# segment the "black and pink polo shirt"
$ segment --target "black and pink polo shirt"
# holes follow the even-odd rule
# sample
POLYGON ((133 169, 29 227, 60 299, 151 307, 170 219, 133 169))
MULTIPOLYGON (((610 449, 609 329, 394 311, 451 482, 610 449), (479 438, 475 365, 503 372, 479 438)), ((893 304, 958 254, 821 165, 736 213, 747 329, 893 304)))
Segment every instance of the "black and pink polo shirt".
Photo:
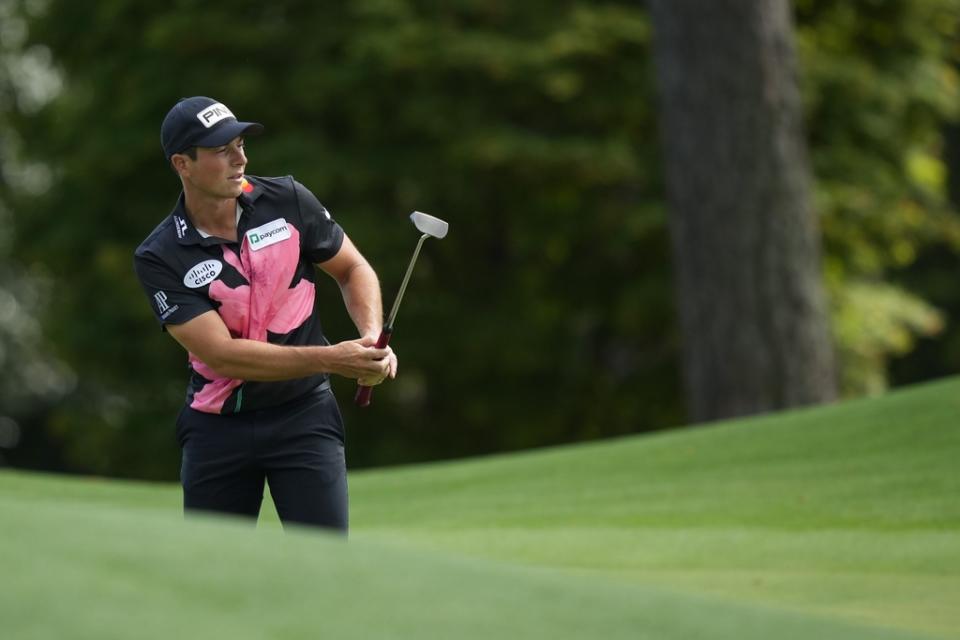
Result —
MULTIPOLYGON (((313 194, 291 177, 269 178, 246 176, 237 207, 237 243, 206 235, 194 227, 185 211, 183 193, 173 211, 135 251, 135 270, 161 325, 183 323, 213 309, 222 317, 232 336, 283 345, 329 345, 321 330, 315 298, 314 265, 336 256, 343 242, 343 231, 313 194)), ((208 413, 229 414, 278 405, 304 395, 328 380, 326 374, 278 382, 253 382, 220 377, 191 352, 187 404, 193 409, 208 413)))

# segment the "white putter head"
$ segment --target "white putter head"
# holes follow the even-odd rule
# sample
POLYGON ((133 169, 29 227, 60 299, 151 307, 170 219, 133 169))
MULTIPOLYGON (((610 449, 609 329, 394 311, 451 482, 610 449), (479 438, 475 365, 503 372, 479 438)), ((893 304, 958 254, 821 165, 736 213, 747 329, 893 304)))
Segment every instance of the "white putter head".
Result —
POLYGON ((435 238, 442 239, 447 235, 449 226, 447 222, 422 212, 414 211, 410 216, 410 218, 416 228, 423 233, 435 238))

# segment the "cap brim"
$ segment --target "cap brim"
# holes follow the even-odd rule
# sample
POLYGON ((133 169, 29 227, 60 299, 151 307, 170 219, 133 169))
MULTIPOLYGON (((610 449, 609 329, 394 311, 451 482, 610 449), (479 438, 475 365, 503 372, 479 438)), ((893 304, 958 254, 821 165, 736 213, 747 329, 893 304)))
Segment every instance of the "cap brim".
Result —
POLYGON ((216 147, 224 145, 241 135, 257 135, 263 133, 264 127, 258 123, 235 121, 237 122, 229 122, 224 124, 200 139, 196 141, 195 145, 202 147, 216 147))

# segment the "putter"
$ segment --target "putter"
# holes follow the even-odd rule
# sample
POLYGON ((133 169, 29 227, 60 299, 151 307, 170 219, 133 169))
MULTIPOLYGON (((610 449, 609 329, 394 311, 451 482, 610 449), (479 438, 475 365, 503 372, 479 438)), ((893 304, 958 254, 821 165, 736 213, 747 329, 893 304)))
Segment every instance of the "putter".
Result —
MULTIPOLYGON (((376 343, 376 348, 385 348, 388 344, 392 335, 394 322, 401 302, 423 243, 429 237, 441 239, 447 235, 449 223, 422 212, 415 211, 409 216, 414 225, 422 234, 416 247, 389 315, 376 343)), ((355 403, 361 407, 366 407, 371 403, 372 387, 359 384, 355 398, 355 403)))

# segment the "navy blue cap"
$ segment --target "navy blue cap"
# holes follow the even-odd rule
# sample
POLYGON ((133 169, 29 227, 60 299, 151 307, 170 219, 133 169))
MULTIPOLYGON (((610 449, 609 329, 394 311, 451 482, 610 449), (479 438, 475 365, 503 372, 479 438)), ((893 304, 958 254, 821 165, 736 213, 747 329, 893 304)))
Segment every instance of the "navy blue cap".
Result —
POLYGON ((263 127, 260 123, 240 122, 225 105, 209 97, 198 96, 181 99, 167 114, 161 126, 161 142, 165 155, 168 160, 174 155, 195 146, 206 147, 215 147, 225 145, 238 136, 262 133, 263 127))

